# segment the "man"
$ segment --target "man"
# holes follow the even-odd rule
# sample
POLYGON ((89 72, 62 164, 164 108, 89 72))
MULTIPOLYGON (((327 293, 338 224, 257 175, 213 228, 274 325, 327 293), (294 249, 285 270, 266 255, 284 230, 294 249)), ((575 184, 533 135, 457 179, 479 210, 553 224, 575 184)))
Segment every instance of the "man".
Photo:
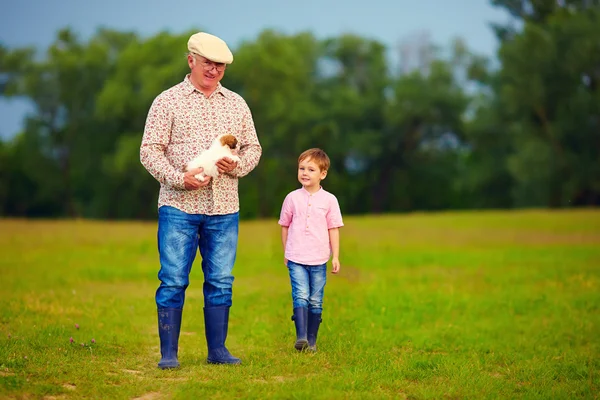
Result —
POLYGON ((186 288, 189 284, 189 275, 198 247, 202 258, 205 331, 208 348, 207 362, 217 364, 240 364, 240 359, 232 356, 225 346, 228 328, 229 312, 232 302, 232 271, 236 255, 239 215, 238 178, 246 175, 257 166, 262 152, 256 133, 251 113, 245 101, 237 94, 220 85, 227 65, 232 63, 233 55, 224 41, 215 36, 201 32, 189 37, 187 61, 191 71, 181 83, 163 92, 155 98, 148 115, 140 151, 141 163, 160 184, 158 207, 158 246, 160 259, 159 284, 156 296, 161 353, 162 357, 158 365, 161 369, 178 367, 178 343, 186 288), (217 162, 220 175, 215 179, 197 180, 194 176, 203 170, 199 168, 185 171, 186 164, 209 146, 216 136, 226 133, 234 134, 238 142, 239 164, 226 157, 217 162))

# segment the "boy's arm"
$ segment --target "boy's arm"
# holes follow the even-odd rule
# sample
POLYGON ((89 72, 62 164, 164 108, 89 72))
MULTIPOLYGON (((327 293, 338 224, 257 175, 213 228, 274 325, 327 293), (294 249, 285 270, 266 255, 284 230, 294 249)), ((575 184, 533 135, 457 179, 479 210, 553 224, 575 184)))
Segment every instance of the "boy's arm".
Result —
MULTIPOLYGON (((285 255, 285 251, 287 240, 289 227, 283 226, 282 225, 282 230, 281 234, 282 242, 284 253, 285 255)), ((284 255, 284 263, 287 267, 287 260, 284 255)))
POLYGON ((336 274, 340 271, 339 252, 339 228, 333 228, 329 230, 329 239, 331 247, 332 253, 332 273, 336 274))

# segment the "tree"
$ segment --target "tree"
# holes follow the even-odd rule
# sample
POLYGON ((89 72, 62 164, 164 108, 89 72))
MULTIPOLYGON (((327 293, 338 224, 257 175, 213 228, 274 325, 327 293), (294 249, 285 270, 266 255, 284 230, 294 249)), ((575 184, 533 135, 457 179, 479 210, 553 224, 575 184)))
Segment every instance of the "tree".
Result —
MULTIPOLYGON (((514 194, 516 205, 548 205, 554 207, 569 205, 600 204, 600 170, 597 161, 600 157, 600 93, 598 88, 600 79, 600 7, 590 7, 590 2, 577 1, 567 2, 565 6, 549 6, 550 2, 532 2, 533 17, 526 13, 523 30, 504 40, 499 52, 502 68, 499 74, 500 83, 498 96, 508 119, 506 129, 511 134, 515 153, 509 158, 509 168, 516 183, 514 194)), ((494 3, 511 3, 498 1, 494 3)))
POLYGON ((32 49, 18 49, 11 52, 4 50, 2 54, 2 70, 8 77, 3 95, 28 97, 35 106, 35 112, 26 123, 24 143, 32 143, 37 147, 26 154, 33 154, 34 149, 45 156, 44 174, 58 173, 60 178, 46 176, 46 181, 60 181, 54 188, 54 202, 62 205, 61 214, 72 216, 82 215, 86 204, 93 195, 92 184, 102 153, 107 150, 102 121, 94 118, 96 94, 112 71, 116 55, 133 35, 101 30, 87 43, 83 43, 68 29, 59 31, 56 40, 47 51, 47 58, 40 61, 34 59, 32 49))
POLYGON ((242 43, 235 53, 234 63, 228 69, 224 79, 224 84, 242 95, 251 109, 263 153, 260 163, 252 173, 240 181, 241 215, 245 217, 271 217, 277 215, 286 193, 296 187, 296 160, 301 151, 309 147, 318 146, 321 140, 319 127, 322 122, 323 111, 315 100, 315 94, 318 88, 317 63, 320 53, 319 43, 311 34, 305 33, 288 36, 268 29, 260 34, 255 41, 242 43))
POLYGON ((150 218, 156 216, 156 207, 159 185, 141 165, 139 159, 139 152, 145 121, 152 102, 158 94, 183 80, 189 69, 187 64, 185 43, 192 32, 175 35, 164 32, 144 40, 134 37, 127 41, 115 59, 113 70, 98 93, 94 115, 95 119, 103 122, 105 129, 104 138, 106 142, 104 151, 98 165, 98 170, 103 176, 94 185, 94 198, 89 200, 90 214, 105 216, 111 218, 150 218))

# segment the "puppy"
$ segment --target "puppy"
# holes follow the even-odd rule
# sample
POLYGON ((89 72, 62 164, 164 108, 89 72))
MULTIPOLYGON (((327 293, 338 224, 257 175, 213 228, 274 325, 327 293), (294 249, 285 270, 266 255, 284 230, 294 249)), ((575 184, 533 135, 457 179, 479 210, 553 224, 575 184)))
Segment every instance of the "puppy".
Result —
POLYGON ((236 162, 240 161, 239 157, 233 153, 237 146, 237 139, 231 134, 218 135, 214 140, 210 147, 188 163, 186 171, 196 168, 203 168, 203 172, 194 176, 195 178, 204 182, 205 176, 209 176, 213 178, 217 178, 219 174, 218 168, 216 164, 221 158, 226 157, 236 162))

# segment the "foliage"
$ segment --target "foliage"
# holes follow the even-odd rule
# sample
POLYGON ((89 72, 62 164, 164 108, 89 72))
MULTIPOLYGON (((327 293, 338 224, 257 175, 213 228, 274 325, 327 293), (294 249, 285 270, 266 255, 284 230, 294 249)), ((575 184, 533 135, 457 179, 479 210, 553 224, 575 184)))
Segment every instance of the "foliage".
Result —
MULTIPOLYGON (((264 152, 258 168, 240 181, 241 214, 244 219, 276 216, 286 193, 298 186, 295 173, 297 154, 310 147, 322 147, 329 153, 333 165, 323 186, 337 195, 345 214, 472 208, 506 208, 527 206, 562 207, 600 204, 600 7, 595 1, 527 1, 495 0, 491 3, 506 10, 515 18, 505 26, 494 26, 501 42, 498 54, 499 65, 471 52, 461 40, 456 40, 445 58, 428 43, 419 43, 413 50, 420 57, 415 66, 406 62, 396 70, 383 43, 351 34, 318 40, 309 31, 290 35, 268 30, 234 48, 235 61, 227 70, 223 84, 242 95, 250 106, 264 152)), ((154 218, 158 185, 139 164, 138 147, 151 101, 163 90, 181 81, 187 72, 185 42, 192 31, 178 34, 163 32, 145 39, 133 34, 102 29, 86 42, 65 28, 41 58, 30 48, 9 49, 0 45, 0 95, 26 97, 36 108, 27 118, 23 132, 0 147, 0 214, 24 216, 72 216, 96 218, 154 218)))

